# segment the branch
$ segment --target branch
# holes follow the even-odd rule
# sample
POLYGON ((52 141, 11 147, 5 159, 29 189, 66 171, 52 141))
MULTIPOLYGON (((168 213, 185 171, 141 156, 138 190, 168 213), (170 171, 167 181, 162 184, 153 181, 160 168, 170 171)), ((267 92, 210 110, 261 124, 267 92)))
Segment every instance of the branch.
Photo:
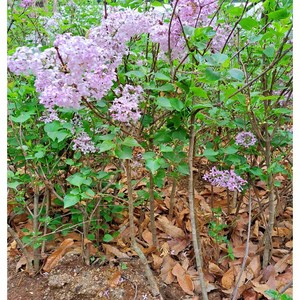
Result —
POLYGON ((243 273, 245 269, 249 251, 249 245, 251 229, 251 218, 252 204, 252 200, 250 190, 249 188, 249 208, 248 212, 249 216, 248 217, 248 228, 246 245, 245 254, 244 256, 242 265, 238 279, 233 293, 232 300, 236 300, 238 296, 238 291, 239 283, 241 279, 243 273))

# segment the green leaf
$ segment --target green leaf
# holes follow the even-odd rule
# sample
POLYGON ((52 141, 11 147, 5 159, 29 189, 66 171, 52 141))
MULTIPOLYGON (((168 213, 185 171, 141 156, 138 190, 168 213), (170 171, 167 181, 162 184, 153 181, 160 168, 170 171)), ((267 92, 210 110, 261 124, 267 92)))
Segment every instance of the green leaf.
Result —
POLYGON ((277 298, 279 295, 279 293, 275 290, 268 289, 270 290, 266 290, 265 293, 266 294, 271 297, 277 299, 277 298))
POLYGON ((160 164, 158 159, 148 159, 147 161, 146 159, 146 164, 145 164, 147 169, 151 171, 152 175, 153 174, 160 168, 160 164))
POLYGON ((19 181, 15 181, 13 182, 7 183, 8 188, 11 188, 17 190, 17 187, 21 184, 23 183, 19 181))
POLYGON ((206 92, 203 88, 199 87, 191 87, 190 89, 193 93, 196 97, 197 96, 207 99, 208 97, 207 93, 206 92))
POLYGON ((110 141, 114 139, 116 135, 114 134, 109 134, 100 136, 96 137, 100 140, 106 141, 104 140, 110 140, 110 141))
POLYGON ((284 19, 290 16, 290 15, 286 8, 282 8, 284 9, 280 9, 276 11, 272 12, 268 14, 269 19, 274 20, 279 20, 284 19))
POLYGON ((156 154, 153 152, 146 152, 142 155, 143 157, 143 159, 148 160, 149 159, 153 159, 154 158, 156 154))
POLYGON ((115 150, 115 153, 118 158, 123 159, 131 159, 132 157, 132 148, 127 146, 121 146, 120 148, 115 150))
POLYGON ((266 47, 266 48, 263 52, 266 56, 272 58, 270 57, 274 57, 275 53, 275 50, 273 46, 268 46, 270 47, 266 47))
POLYGON ((100 146, 100 147, 99 153, 101 153, 109 150, 115 148, 116 145, 110 140, 105 140, 100 146))
POLYGON ((226 154, 233 154, 237 152, 239 150, 234 146, 229 146, 225 148, 224 147, 223 152, 226 154))
POLYGON ((292 300, 294 299, 290 296, 286 294, 282 294, 280 297, 280 300, 292 300))
POLYGON ((71 184, 75 186, 79 187, 84 183, 85 183, 86 180, 80 173, 76 173, 72 175, 67 178, 67 181, 71 184))
POLYGON ((164 5, 160 2, 158 1, 154 1, 150 4, 155 7, 160 7, 164 5))
POLYGON ((34 156, 37 158, 41 158, 45 156, 45 152, 41 150, 37 152, 36 152, 34 156))
POLYGON ((69 135, 69 133, 63 130, 60 131, 48 132, 47 131, 48 136, 54 141, 57 139, 58 142, 60 142, 66 139, 69 135))
POLYGON ((112 235, 108 234, 105 234, 103 237, 103 241, 106 242, 110 242, 114 239, 112 235))
POLYGON ((229 57, 225 54, 221 53, 216 53, 212 55, 212 57, 218 65, 219 64, 223 64, 228 58, 229 57))
POLYGON ((203 155, 207 157, 208 156, 215 156, 219 154, 219 152, 217 151, 212 150, 214 149, 208 148, 210 149, 205 149, 203 155))
POLYGON ((136 147, 141 145, 132 137, 126 137, 124 141, 123 140, 122 145, 124 145, 130 147, 136 147))
POLYGON ((242 81, 244 79, 244 75, 243 71, 239 70, 240 69, 232 68, 234 69, 230 69, 228 72, 232 78, 236 79, 240 81, 242 81))
POLYGON ((219 72, 217 72, 210 68, 207 68, 205 71, 205 75, 208 80, 212 81, 216 81, 220 79, 221 77, 219 72))
POLYGON ((180 111, 184 108, 184 103, 180 100, 176 98, 170 98, 170 101, 171 105, 175 110, 180 111))
POLYGON ((185 175, 189 175, 189 168, 187 163, 183 162, 181 163, 177 166, 177 168, 178 172, 185 175))
POLYGON ((69 136, 69 132, 64 129, 62 129, 62 125, 58 121, 54 121, 54 122, 46 124, 44 127, 44 129, 49 137, 54 141, 57 139, 59 143, 65 139, 69 136))
POLYGON ((99 171, 96 176, 97 180, 98 178, 99 180, 109 176, 109 173, 108 173, 104 171, 99 171))
POLYGON ((171 106, 170 99, 168 98, 162 97, 158 97, 156 102, 158 106, 163 107, 168 109, 172 109, 172 104, 171 106))
POLYGON ((171 79, 170 77, 162 73, 158 72, 156 73, 155 74, 155 79, 159 80, 168 81, 171 79))
POLYGON ((163 152, 173 152, 174 151, 173 147, 162 144, 160 146, 160 151, 163 152))
POLYGON ((258 22, 254 19, 250 17, 246 17, 248 18, 244 18, 240 21, 239 25, 240 24, 242 28, 246 30, 250 30, 254 27, 257 27, 258 26, 258 22))
POLYGON ((130 71, 124 74, 127 76, 131 77, 135 77, 142 78, 146 75, 140 71, 130 71))
POLYGON ((76 204, 80 201, 80 196, 78 195, 71 195, 69 194, 64 197, 64 208, 67 208, 75 205, 76 204))
POLYGON ((31 115, 35 114, 32 112, 21 112, 21 114, 17 117, 15 117, 11 116, 11 120, 17 123, 22 123, 27 121, 27 120, 31 118, 31 115))

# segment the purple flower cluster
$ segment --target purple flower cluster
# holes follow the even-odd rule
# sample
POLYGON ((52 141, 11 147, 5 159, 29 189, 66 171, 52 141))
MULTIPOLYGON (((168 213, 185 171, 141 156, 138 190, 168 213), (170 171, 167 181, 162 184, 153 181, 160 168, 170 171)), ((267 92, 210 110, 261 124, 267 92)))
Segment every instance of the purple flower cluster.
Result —
POLYGON ((122 89, 120 88, 116 89, 115 92, 116 94, 122 96, 113 100, 113 104, 109 110, 113 119, 120 122, 128 123, 132 120, 135 122, 137 122, 141 116, 141 114, 138 105, 143 99, 143 90, 141 86, 136 86, 136 87, 126 84, 122 89))
MULTIPOLYGON (((169 24, 164 23, 163 14, 156 12, 140 13, 134 10, 111 7, 107 18, 103 20, 101 26, 90 29, 88 37, 73 36, 69 33, 57 36, 53 47, 41 52, 40 47, 32 48, 22 47, 17 49, 14 55, 8 58, 8 66, 11 72, 27 75, 32 74, 36 76, 35 85, 36 89, 40 94, 40 102, 52 113, 56 106, 65 107, 79 108, 83 99, 90 101, 101 99, 108 93, 116 80, 116 70, 121 63, 123 56, 129 53, 127 43, 132 37, 148 32, 152 41, 160 44, 161 53, 168 53, 168 34, 169 24)), ((182 31, 183 26, 191 26, 195 27, 208 25, 210 16, 217 8, 217 0, 179 0, 171 28, 171 58, 173 59, 184 56, 187 51, 182 31)), ((125 86, 120 92, 121 97, 115 100, 110 110, 114 119, 122 122, 137 121, 141 115, 137 105, 142 98, 141 88, 129 86, 125 86)))
POLYGON ((246 181, 239 176, 232 170, 227 171, 229 170, 221 171, 216 169, 218 168, 214 167, 213 167, 210 172, 204 175, 203 178, 211 183, 211 185, 218 186, 226 188, 228 188, 228 190, 232 191, 236 190, 240 192, 242 190, 242 186, 246 184, 246 181))
POLYGON ((22 0, 20 4, 20 7, 27 8, 34 5, 35 0, 22 0))
POLYGON ((74 145, 73 146, 73 150, 77 150, 78 149, 84 154, 90 153, 94 153, 98 150, 97 149, 91 139, 86 132, 81 132, 77 137, 77 138, 73 140, 74 145))
POLYGON ((254 133, 248 132, 240 132, 236 137, 236 144, 241 145, 247 148, 255 144, 257 140, 253 134, 254 133))

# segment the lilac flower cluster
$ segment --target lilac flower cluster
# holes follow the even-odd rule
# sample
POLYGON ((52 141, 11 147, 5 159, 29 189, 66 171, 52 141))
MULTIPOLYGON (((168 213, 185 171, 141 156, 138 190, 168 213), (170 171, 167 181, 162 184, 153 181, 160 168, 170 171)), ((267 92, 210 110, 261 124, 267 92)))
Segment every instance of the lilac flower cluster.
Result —
POLYGON ((113 119, 120 122, 128 123, 132 120, 135 122, 137 122, 141 116, 141 114, 138 105, 143 99, 143 90, 141 86, 136 86, 136 87, 126 84, 122 89, 120 88, 116 89, 115 92, 116 94, 122 96, 113 100, 113 104, 109 110, 113 119))
POLYGON ((34 5, 35 0, 22 0, 20 4, 20 7, 27 8, 34 5))
POLYGON ((90 153, 94 153, 98 150, 97 149, 91 139, 86 132, 81 132, 77 137, 77 138, 73 140, 74 145, 73 146, 73 150, 77 150, 78 149, 84 154, 90 153))
MULTIPOLYGON (((186 26, 196 28, 200 26, 212 26, 216 32, 216 34, 212 41, 210 46, 213 51, 219 51, 225 44, 227 34, 229 31, 230 26, 225 24, 221 27, 218 27, 215 20, 211 21, 210 17, 216 10, 218 6, 218 1, 214 0, 179 0, 177 4, 175 16, 172 21, 170 38, 171 54, 171 59, 182 58, 187 52, 185 39, 182 30, 186 26)), ((157 17, 153 19, 155 23, 149 32, 151 40, 160 44, 160 48, 165 54, 168 53, 169 48, 168 43, 168 38, 169 24, 163 22, 163 19, 156 16, 157 17)), ((173 6, 175 5, 175 1, 173 1, 173 6)), ((171 15, 168 16, 170 19, 171 15)))
POLYGON ((236 137, 236 144, 241 145, 247 148, 255 144, 257 140, 253 134, 252 132, 240 132, 236 137))
POLYGON ((226 188, 228 188, 228 190, 232 191, 236 190, 240 192, 242 190, 242 186, 246 184, 246 181, 239 176, 232 170, 227 171, 229 170, 221 171, 216 169, 218 168, 214 167, 213 167, 210 172, 204 175, 203 178, 211 183, 211 185, 218 186, 226 188))
MULTIPOLYGON (((103 98, 109 91, 116 80, 116 69, 122 62, 123 56, 129 53, 127 43, 132 37, 148 32, 152 41, 160 44, 160 48, 163 53, 168 53, 168 34, 169 24, 163 22, 163 14, 156 12, 140 13, 134 10, 111 7, 107 18, 103 20, 101 26, 90 29, 88 37, 73 36, 69 33, 57 36, 53 47, 41 52, 39 47, 34 48, 20 47, 8 60, 8 66, 11 72, 18 74, 32 74, 36 76, 35 85, 36 89, 40 94, 40 102, 52 113, 56 106, 65 107, 79 108, 83 100, 91 101, 103 98)), ((171 28, 171 56, 173 60, 184 55, 186 46, 182 31, 183 26, 201 26, 209 24, 209 14, 213 13, 217 6, 217 0, 179 0, 175 16, 171 28)), ((138 105, 142 98, 142 91, 140 87, 125 86, 119 93, 120 97, 114 101, 110 111, 115 119, 121 122, 137 121, 140 117, 138 105)))

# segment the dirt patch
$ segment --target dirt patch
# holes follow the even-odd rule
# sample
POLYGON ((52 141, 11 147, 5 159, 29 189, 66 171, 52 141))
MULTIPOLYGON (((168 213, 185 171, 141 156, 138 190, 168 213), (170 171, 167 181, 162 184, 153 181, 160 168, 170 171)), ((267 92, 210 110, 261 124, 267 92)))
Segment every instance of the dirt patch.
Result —
MULTIPOLYGON (((35 277, 31 277, 26 273, 22 271, 16 272, 16 266, 17 258, 8 262, 8 300, 75 300, 92 299, 105 300, 110 299, 119 300, 123 299, 150 300, 158 299, 152 296, 149 290, 147 279, 144 274, 142 267, 137 259, 133 259, 129 262, 123 265, 124 270, 118 262, 111 262, 106 265, 100 266, 96 264, 91 266, 85 266, 79 256, 74 254, 66 254, 58 266, 49 273, 39 274, 35 277)), ((160 283, 160 288, 164 299, 187 299, 184 293, 177 284, 170 286, 160 283)))

